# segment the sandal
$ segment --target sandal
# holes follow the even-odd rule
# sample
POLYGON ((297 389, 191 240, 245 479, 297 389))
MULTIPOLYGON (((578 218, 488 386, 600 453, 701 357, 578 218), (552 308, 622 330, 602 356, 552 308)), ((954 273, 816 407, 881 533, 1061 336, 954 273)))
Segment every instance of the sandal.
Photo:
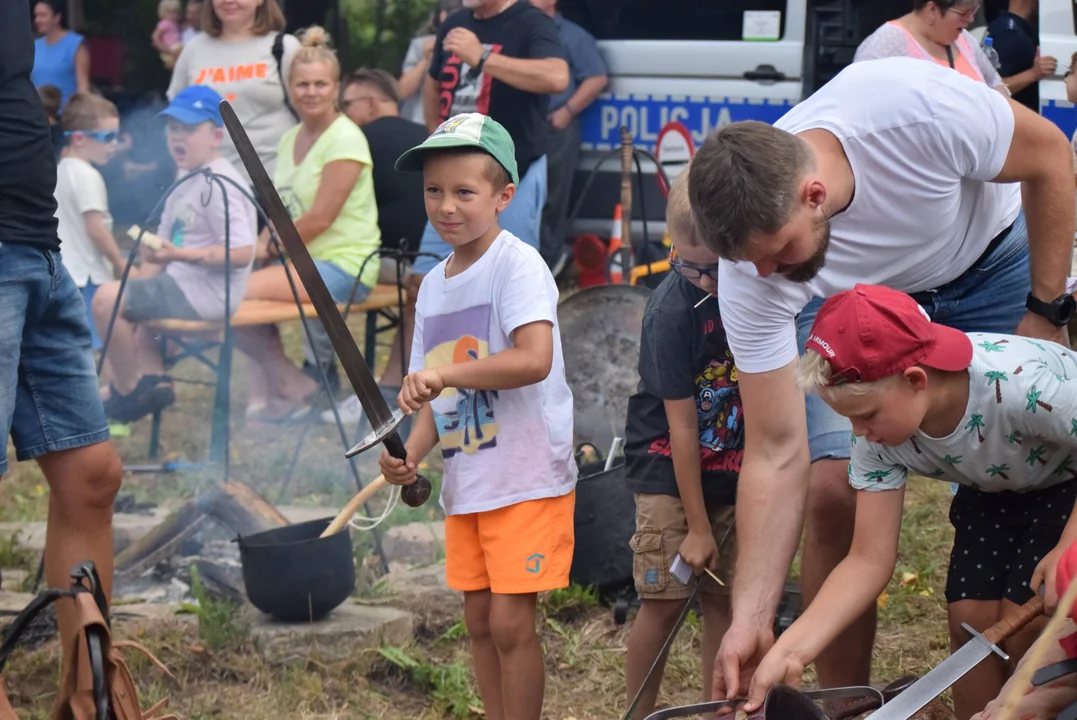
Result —
POLYGON ((112 383, 109 387, 109 398, 102 403, 108 419, 123 423, 132 423, 146 416, 161 411, 175 402, 175 396, 171 378, 167 376, 143 375, 133 392, 127 395, 122 395, 112 383))

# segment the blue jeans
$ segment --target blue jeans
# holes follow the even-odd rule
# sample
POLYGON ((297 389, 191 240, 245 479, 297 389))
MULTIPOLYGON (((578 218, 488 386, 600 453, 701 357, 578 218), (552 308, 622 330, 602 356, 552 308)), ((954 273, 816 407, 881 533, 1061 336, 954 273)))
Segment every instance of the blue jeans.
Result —
MULTIPOLYGON (((498 218, 498 223, 501 228, 508 231, 530 246, 538 249, 540 245, 541 222, 547 196, 547 161, 545 155, 534 161, 516 188, 514 198, 498 218)), ((433 254, 442 259, 451 254, 451 249, 440 237, 428 221, 425 227, 420 246, 420 252, 433 254)), ((420 254, 413 266, 413 273, 420 275, 428 274, 438 263, 438 259, 420 254)))
MULTIPOLYGON (((921 303, 933 321, 966 332, 995 332, 1011 335, 1026 312, 1025 303, 1030 287, 1030 271, 1027 230, 1023 210, 1015 221, 1009 234, 991 253, 951 282, 929 293, 931 302, 921 303)), ((835 412, 814 393, 806 397, 808 430, 811 462, 827 458, 846 459, 850 457, 851 422, 835 412)), ((798 345, 802 353, 816 315, 824 300, 816 297, 802 310, 797 319, 798 345)))
MULTIPOLYGON (((0 426, 4 437, 12 436, 18 461, 29 460, 51 452, 88 446, 106 441, 110 436, 100 398, 84 301, 80 291, 62 264, 59 253, 24 244, 0 242, 0 426)), ((0 455, 0 475, 7 471, 7 459, 0 455)))

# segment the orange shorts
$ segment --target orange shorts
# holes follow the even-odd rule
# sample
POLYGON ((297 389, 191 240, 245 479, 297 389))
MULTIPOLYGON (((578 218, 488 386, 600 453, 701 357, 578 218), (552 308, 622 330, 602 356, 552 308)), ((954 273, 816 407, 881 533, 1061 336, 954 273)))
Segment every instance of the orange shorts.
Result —
POLYGON ((566 495, 523 502, 485 512, 446 516, 445 522, 446 582, 451 589, 466 592, 489 589, 497 594, 519 594, 539 592, 568 587, 574 548, 574 518, 575 490, 566 495))

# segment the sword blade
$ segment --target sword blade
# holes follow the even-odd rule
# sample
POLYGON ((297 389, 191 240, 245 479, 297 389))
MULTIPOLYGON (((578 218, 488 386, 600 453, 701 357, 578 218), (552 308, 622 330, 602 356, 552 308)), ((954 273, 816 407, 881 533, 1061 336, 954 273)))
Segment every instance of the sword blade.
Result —
POLYGON ((986 643, 974 638, 892 700, 884 705, 877 711, 868 716, 867 720, 906 720, 951 686, 989 655, 993 651, 986 643))
POLYGON ((376 432, 393 421, 392 412, 381 393, 369 367, 355 343, 337 306, 320 275, 309 252, 235 112, 228 101, 221 101, 220 108, 225 126, 261 200, 265 205, 265 211, 283 245, 287 250, 291 261, 305 288, 357 397, 376 432))

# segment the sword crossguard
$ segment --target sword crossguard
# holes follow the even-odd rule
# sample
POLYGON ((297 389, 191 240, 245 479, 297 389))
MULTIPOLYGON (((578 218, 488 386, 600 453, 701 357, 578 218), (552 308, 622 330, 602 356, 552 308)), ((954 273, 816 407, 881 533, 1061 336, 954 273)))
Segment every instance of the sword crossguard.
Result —
POLYGON ((379 444, 383 443, 385 439, 398 431, 405 418, 403 412, 398 409, 393 414, 391 420, 387 423, 380 427, 375 429, 358 442, 355 446, 344 453, 347 458, 353 457, 379 444))
MULTIPOLYGON (((399 437, 398 430, 405 418, 402 411, 396 409, 389 422, 374 430, 353 447, 345 453, 346 457, 351 458, 379 444, 384 444, 387 450, 395 457, 399 459, 406 459, 406 452, 399 437)), ((432 492, 432 486, 429 480, 422 475, 418 475, 413 483, 401 487, 401 498, 405 504, 414 508, 422 506, 429 498, 432 492)))
POLYGON ((1005 661, 1009 661, 1009 656, 1000 648, 981 633, 974 629, 966 623, 962 623, 961 627, 972 636, 972 641, 981 643, 998 656, 1005 661))

